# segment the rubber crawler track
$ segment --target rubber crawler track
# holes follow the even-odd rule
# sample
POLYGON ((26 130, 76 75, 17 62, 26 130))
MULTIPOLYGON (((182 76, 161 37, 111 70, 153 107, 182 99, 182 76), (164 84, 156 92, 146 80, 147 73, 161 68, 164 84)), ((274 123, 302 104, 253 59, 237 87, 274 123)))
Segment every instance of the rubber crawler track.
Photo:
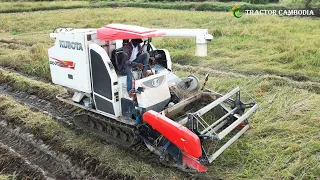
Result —
POLYGON ((159 156, 151 152, 146 146, 136 135, 135 131, 135 127, 119 122, 114 121, 111 119, 104 116, 87 111, 83 112, 75 115, 75 123, 84 130, 96 136, 102 140, 107 142, 111 142, 116 144, 123 149, 125 149, 130 152, 137 157, 141 158, 150 163, 154 165, 158 165, 163 164, 167 166, 171 165, 159 161, 159 156))
MULTIPOLYGON (((8 85, 2 84, 0 87, 0 93, 5 94, 14 98, 17 102, 21 103, 29 108, 34 111, 38 111, 48 115, 60 123, 65 127, 69 129, 73 130, 77 133, 88 133, 78 128, 76 124, 74 124, 72 117, 77 114, 77 110, 71 110, 60 104, 41 99, 34 95, 30 95, 26 93, 21 91, 17 91, 8 85)), ((129 148, 128 145, 117 144, 119 148, 124 149, 129 151, 133 158, 139 160, 143 160, 147 163, 151 164, 153 166, 164 166, 159 160, 159 156, 151 152, 142 141, 139 141, 135 139, 129 148)), ((104 137, 97 137, 105 143, 111 143, 104 137)), ((127 127, 130 128, 132 127, 127 127)), ((131 134, 126 134, 129 135, 131 134)))
POLYGON ((138 140, 134 132, 134 127, 129 125, 118 122, 115 121, 111 119, 91 112, 85 111, 85 112, 78 114, 74 115, 75 124, 80 127, 86 131, 95 135, 104 140, 110 141, 125 147, 129 147, 137 143, 138 140))
MULTIPOLYGON (((72 130, 78 133, 86 133, 89 132, 78 128, 78 127, 74 122, 72 117, 76 115, 84 112, 84 110, 80 113, 74 109, 66 108, 63 103, 59 104, 54 101, 53 102, 41 99, 34 95, 30 95, 22 91, 17 91, 13 89, 13 88, 6 84, 0 84, 0 93, 8 95, 12 97, 17 101, 27 106, 34 111, 39 111, 50 116, 55 120, 56 120, 67 128, 72 130)), ((129 146, 128 144, 114 143, 111 142, 111 144, 116 144, 119 148, 124 149, 130 152, 130 156, 138 161, 142 160, 147 163, 153 166, 158 167, 158 166, 167 167, 171 169, 177 167, 173 164, 168 162, 160 161, 160 157, 149 150, 143 141, 137 139, 133 134, 129 134, 128 132, 132 133, 132 127, 124 124, 123 128, 125 133, 134 137, 134 141, 130 141, 129 146)), ((90 132, 90 134, 93 134, 100 139, 105 143, 109 144, 110 140, 106 139, 105 134, 98 135, 95 133, 90 132)), ((191 176, 194 177, 196 176, 190 171, 193 174, 185 174, 186 178, 191 176)), ((94 117, 96 116, 99 117, 100 115, 95 114, 94 117)), ((188 170, 184 172, 189 172, 188 170)))

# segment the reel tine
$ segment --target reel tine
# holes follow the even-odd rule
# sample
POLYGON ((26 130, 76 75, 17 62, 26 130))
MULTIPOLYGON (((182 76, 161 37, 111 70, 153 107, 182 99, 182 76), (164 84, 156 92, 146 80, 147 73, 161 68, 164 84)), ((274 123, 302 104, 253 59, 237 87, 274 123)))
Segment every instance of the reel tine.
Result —
POLYGON ((240 87, 238 87, 234 89, 228 93, 214 101, 206 106, 202 108, 196 112, 194 113, 197 114, 199 116, 201 116, 205 114, 215 107, 219 105, 228 99, 235 94, 240 91, 240 87))
POLYGON ((205 134, 210 135, 210 133, 213 129, 213 127, 217 125, 221 122, 227 117, 235 112, 238 108, 234 108, 234 109, 230 111, 222 117, 212 124, 202 131, 201 130, 201 134, 205 134))
POLYGON ((222 127, 227 121, 224 122, 225 119, 229 116, 234 114, 238 109, 238 107, 236 107, 233 109, 231 111, 226 108, 224 108, 224 109, 229 112, 225 114, 220 118, 216 121, 210 125, 203 119, 202 118, 201 116, 207 113, 211 110, 218 106, 222 106, 222 104, 223 102, 228 100, 232 96, 235 94, 239 94, 240 88, 239 86, 228 93, 223 96, 222 96, 209 104, 203 107, 194 113, 193 114, 194 116, 199 117, 197 120, 203 126, 204 123, 207 126, 202 129, 200 133, 200 134, 208 136, 210 136, 213 134, 217 135, 216 134, 216 131, 222 127), (214 127, 218 125, 219 125, 218 128, 216 128, 214 127), (204 122, 200 122, 199 120, 200 119, 204 122))
MULTIPOLYGON (((259 107, 256 103, 254 106, 250 108, 247 112, 240 116, 232 115, 238 119, 233 122, 233 123, 224 129, 219 133, 215 133, 226 124, 227 124, 228 120, 224 119, 230 115, 234 112, 236 108, 230 111, 210 126, 212 126, 210 131, 206 131, 204 135, 211 136, 213 135, 219 139, 217 140, 221 140, 233 130, 243 122, 259 107)), ((209 163, 212 163, 216 158, 242 135, 246 131, 249 129, 249 124, 246 124, 239 132, 230 139, 216 151, 209 157, 209 163)))
POLYGON ((213 163, 211 162, 213 161, 226 149, 234 142, 249 128, 249 124, 248 124, 242 129, 234 136, 226 143, 218 150, 213 154, 209 157, 209 163, 213 163))
MULTIPOLYGON (((202 125, 206 125, 206 127, 200 130, 196 127, 194 130, 203 136, 206 140, 214 140, 219 142, 229 134, 235 129, 242 123, 247 124, 217 150, 214 147, 214 152, 210 152, 212 156, 207 156, 208 163, 211 163, 226 149, 234 142, 246 131, 249 129, 249 124, 247 121, 248 117, 258 109, 258 106, 255 101, 248 103, 244 104, 240 99, 240 87, 238 87, 224 95, 221 95, 219 98, 198 110, 193 115, 194 118, 189 120, 194 124, 199 123, 202 125), (217 120, 209 124, 201 117, 205 114, 214 109, 215 108, 219 108, 214 110, 213 112, 218 115, 217 120), (219 111, 221 108, 222 112, 215 112, 217 110, 219 111), (232 99, 233 95, 236 99, 232 99)), ((211 148, 210 144, 202 144, 205 145, 209 145, 209 148, 211 148)))
POLYGON ((251 108, 244 114, 241 116, 229 126, 223 130, 223 131, 218 134, 219 139, 222 139, 234 129, 250 116, 258 107, 257 103, 256 105, 255 105, 251 108))

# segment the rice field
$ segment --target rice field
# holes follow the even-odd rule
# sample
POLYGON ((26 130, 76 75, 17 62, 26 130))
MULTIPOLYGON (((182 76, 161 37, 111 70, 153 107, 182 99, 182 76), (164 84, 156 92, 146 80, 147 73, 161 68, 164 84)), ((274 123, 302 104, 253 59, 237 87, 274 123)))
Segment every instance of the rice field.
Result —
MULTIPOLYGON (((50 77, 47 50, 55 42, 47 36, 58 26, 80 28, 97 28, 110 23, 119 23, 137 25, 154 28, 207 28, 214 37, 213 41, 208 44, 208 56, 203 58, 194 56, 195 44, 195 39, 178 39, 154 38, 153 43, 156 47, 168 49, 174 62, 173 71, 182 77, 192 74, 197 75, 201 81, 207 72, 211 72, 208 87, 218 92, 225 93, 239 85, 257 100, 261 108, 250 118, 251 128, 244 136, 237 141, 216 160, 200 178, 220 179, 320 179, 320 173, 320 48, 320 33, 320 20, 310 18, 295 18, 271 16, 244 16, 240 18, 235 18, 227 12, 206 12, 156 9, 128 8, 100 8, 94 9, 59 10, 0 14, 0 65, 6 69, 0 69, 0 83, 8 85, 17 90, 48 100, 53 99, 56 94, 64 90, 60 87, 50 84, 50 77)), ((134 178, 177 179, 195 177, 169 168, 153 166, 144 161, 130 156, 126 157, 127 152, 112 145, 105 145, 94 138, 75 133, 65 128, 48 116, 17 103, 13 98, 0 95, 0 116, 9 119, 14 119, 16 123, 22 123, 32 132, 39 131, 41 138, 45 138, 50 142, 59 142, 58 150, 74 152, 80 150, 84 153, 101 160, 101 164, 112 169, 117 173, 121 173, 134 178)))

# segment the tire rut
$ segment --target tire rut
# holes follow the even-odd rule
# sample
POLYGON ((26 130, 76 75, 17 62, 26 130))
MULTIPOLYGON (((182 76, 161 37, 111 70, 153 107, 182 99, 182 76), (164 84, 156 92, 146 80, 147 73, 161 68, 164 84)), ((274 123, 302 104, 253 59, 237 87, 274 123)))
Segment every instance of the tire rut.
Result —
POLYGON ((34 135, 23 131, 23 129, 5 120, 2 120, 6 118, 1 117, 0 126, 0 142, 1 148, 6 149, 16 156, 23 160, 29 166, 39 172, 43 175, 43 179, 95 179, 87 175, 87 170, 82 170, 78 167, 72 164, 69 159, 68 155, 53 150, 50 146, 45 144, 41 139, 37 139, 34 135))
MULTIPOLYGON (((25 92, 15 90, 7 84, 0 84, 0 94, 3 94, 13 98, 14 100, 23 105, 36 112, 40 112, 47 115, 58 122, 62 125, 68 129, 73 130, 77 134, 81 133, 85 133, 83 130, 79 129, 74 125, 73 120, 73 115, 76 111, 76 109, 71 109, 67 107, 62 106, 55 102, 41 99, 34 95, 30 95, 25 92)), ((81 151, 77 151, 72 151, 64 152, 64 156, 70 157, 70 162, 75 166, 80 167, 83 169, 76 174, 87 172, 91 175, 86 178, 81 179, 98 179, 111 178, 134 179, 127 175, 115 172, 108 167, 104 167, 97 159, 86 154, 81 151)), ((57 147, 54 143, 49 145, 57 152, 61 151, 59 147, 57 147)), ((35 131, 30 133, 36 133, 35 131)), ((75 179, 74 177, 69 179, 75 179)))
MULTIPOLYGON (((7 84, 0 84, 0 94, 4 94, 11 97, 16 101, 21 104, 28 107, 33 111, 44 113, 60 123, 65 127, 72 130, 78 134, 89 134, 83 130, 78 128, 73 122, 73 114, 77 113, 78 109, 70 109, 67 107, 65 107, 61 104, 54 102, 54 100, 50 101, 42 99, 34 95, 30 95, 25 92, 16 90, 7 84)), ((159 157, 151 152, 145 145, 143 142, 138 142, 137 144, 130 147, 119 147, 119 148, 128 150, 128 151, 132 152, 131 157, 136 160, 139 161, 143 160, 146 163, 152 166, 156 167, 163 166, 161 162, 159 161, 159 157)), ((95 172, 98 168, 92 169, 87 165, 92 163, 95 164, 100 164, 99 160, 95 160, 91 157, 93 160, 87 163, 85 162, 80 162, 80 166, 88 168, 89 173, 91 170, 95 172)), ((101 140, 101 143, 106 144, 110 144, 114 145, 113 143, 101 140)), ((81 156, 81 154, 79 155, 75 154, 76 157, 81 156)), ((186 173, 185 177, 190 177, 186 173)), ((92 165, 93 167, 96 165, 92 165)))
POLYGON ((49 179, 49 177, 44 175, 45 173, 40 170, 37 166, 31 164, 31 163, 18 153, 8 146, 0 142, 0 174, 11 174, 13 175, 12 179, 45 179, 49 179))
POLYGON ((73 123, 73 116, 76 111, 76 109, 70 109, 66 107, 62 107, 61 105, 57 105, 57 103, 48 101, 48 100, 41 99, 34 95, 29 95, 28 93, 21 91, 14 90, 12 87, 6 84, 2 84, 1 86, 0 84, 0 93, 3 94, 8 95, 12 97, 18 102, 26 106, 32 110, 35 111, 39 112, 39 111, 47 115, 60 123, 62 123, 65 127, 74 129, 75 127, 73 123))
POLYGON ((21 45, 29 47, 33 46, 33 44, 31 43, 21 41, 13 39, 12 40, 4 39, 0 39, 0 43, 8 44, 12 44, 21 45))
MULTIPOLYGON (((289 75, 280 76, 280 75, 264 73, 265 74, 256 74, 252 72, 237 72, 233 70, 228 71, 226 70, 208 68, 196 66, 174 64, 174 69, 182 71, 187 71, 194 73, 202 74, 204 75, 208 73, 217 75, 218 76, 228 77, 253 78, 261 78, 264 80, 270 81, 273 84, 277 86, 284 86, 284 85, 299 89, 301 89, 318 94, 320 94, 320 79, 319 81, 315 80, 311 80, 310 78, 304 76, 300 78, 299 78, 297 74, 297 77, 293 77, 289 75)), ((0 70, 16 73, 34 80, 40 81, 44 83, 48 83, 54 85, 54 84, 47 79, 40 77, 35 76, 28 74, 15 70, 10 67, 6 67, 0 66, 0 70)), ((199 77, 200 79, 201 81, 201 77, 199 77)))
POLYGON ((309 78, 304 76, 300 78, 298 77, 294 77, 287 75, 282 76, 273 74, 256 74, 252 72, 246 72, 248 73, 241 72, 221 70, 209 68, 195 66, 183 65, 175 64, 174 67, 176 70, 187 71, 194 73, 202 74, 204 75, 207 73, 215 74, 221 76, 228 77, 253 78, 262 78, 263 80, 267 80, 272 82, 272 83, 276 85, 281 86, 285 85, 300 89, 302 89, 319 94, 320 94, 320 80, 318 81, 314 81, 309 78))

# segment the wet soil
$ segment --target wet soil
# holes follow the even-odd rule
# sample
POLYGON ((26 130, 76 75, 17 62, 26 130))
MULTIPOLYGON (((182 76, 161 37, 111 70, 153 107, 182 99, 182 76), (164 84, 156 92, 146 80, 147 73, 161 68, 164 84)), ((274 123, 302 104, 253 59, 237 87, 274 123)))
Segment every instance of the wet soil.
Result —
MULTIPOLYGON (((51 153, 62 154, 61 157, 69 157, 65 162, 67 162, 77 166, 79 171, 75 173, 73 170, 69 172, 69 177, 61 169, 59 172, 59 168, 51 168, 56 170, 53 175, 54 179, 64 179, 68 177, 67 179, 103 179, 107 178, 114 179, 134 179, 130 176, 115 172, 111 169, 102 165, 100 161, 88 155, 80 150, 67 151, 61 148, 59 144, 54 144, 56 143, 48 140, 48 144, 44 145, 34 143, 34 148, 45 146, 50 146, 51 153), (84 178, 84 174, 89 174, 91 175, 84 178), (80 175, 80 177, 76 177, 80 175)), ((67 108, 63 106, 57 105, 57 103, 46 100, 41 99, 33 95, 30 95, 24 92, 14 90, 14 89, 7 85, 0 85, 0 93, 13 97, 16 101, 30 108, 31 110, 44 113, 56 120, 64 126, 75 131, 77 133, 84 133, 81 130, 76 128, 72 121, 73 115, 77 110, 67 108)), ((7 124, 7 122, 11 122, 10 126, 13 126, 18 129, 14 136, 20 136, 19 133, 23 138, 25 135, 19 131, 23 129, 24 132, 28 133, 27 137, 37 138, 36 142, 43 142, 41 139, 45 140, 46 138, 40 136, 38 132, 33 132, 22 124, 18 120, 10 119, 10 117, 5 117, 0 115, 0 120, 6 120, 4 124, 7 124)), ((40 160, 39 165, 42 169, 43 165, 47 165, 47 161, 51 162, 49 155, 44 155, 46 160, 43 164, 40 160)), ((6 144, 14 140, 9 135, 1 135, 1 137, 10 137, 4 144, 6 144)), ((22 149, 18 152, 28 154, 29 149, 22 149)), ((5 129, 0 126, 0 131, 5 129)))
POLYGON ((19 176, 24 177, 20 179, 28 178, 33 179, 96 179, 88 175, 87 171, 82 169, 71 163, 70 158, 65 154, 58 151, 53 150, 50 146, 44 143, 41 139, 37 139, 34 135, 27 132, 24 132, 23 128, 15 125, 4 119, 6 118, 0 116, 0 151, 2 151, 0 161, 0 169, 3 171, 11 171, 18 172, 19 176), (12 160, 7 161, 8 157, 12 157, 12 160), (9 168, 5 167, 8 166, 9 168))

